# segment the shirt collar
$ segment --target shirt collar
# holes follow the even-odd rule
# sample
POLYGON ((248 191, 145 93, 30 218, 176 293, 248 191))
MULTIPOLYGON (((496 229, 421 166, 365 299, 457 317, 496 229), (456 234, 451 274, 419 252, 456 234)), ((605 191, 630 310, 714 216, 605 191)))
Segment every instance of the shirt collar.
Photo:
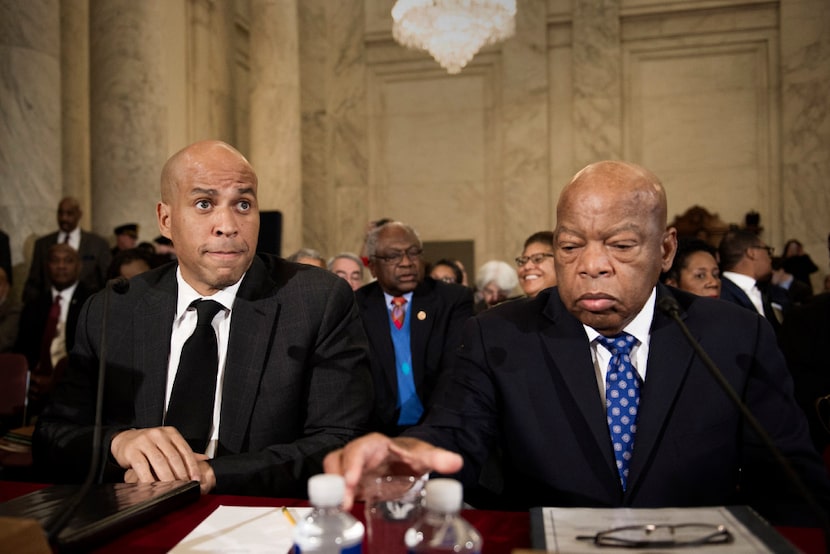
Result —
POLYGON ((77 281, 71 285, 63 290, 59 291, 54 287, 51 287, 52 297, 53 302, 57 295, 60 295, 65 302, 71 300, 78 285, 77 281))
POLYGON ((755 279, 747 275, 729 271, 722 272, 722 277, 724 277, 735 283, 738 287, 744 291, 751 291, 757 284, 755 279))
MULTIPOLYGON (((396 297, 389 294, 384 291, 385 302, 387 309, 391 307, 392 300, 396 297)), ((411 302, 413 291, 410 291, 401 295, 406 301, 404 308, 411 302)))
POLYGON ((180 267, 177 267, 176 276, 178 287, 177 305, 175 319, 176 321, 183 316, 193 301, 203 298, 208 298, 221 304, 223 308, 230 311, 232 309, 237 293, 242 281, 244 280, 245 274, 234 284, 219 291, 208 297, 201 295, 186 282, 182 276, 180 267))
MULTIPOLYGON (((647 344, 651 326, 653 319, 656 300, 656 287, 655 287, 644 305, 632 321, 627 324, 622 331, 629 333, 637 339, 639 344, 647 344)), ((583 326, 590 342, 594 342, 600 333, 591 327, 583 324, 583 326)))

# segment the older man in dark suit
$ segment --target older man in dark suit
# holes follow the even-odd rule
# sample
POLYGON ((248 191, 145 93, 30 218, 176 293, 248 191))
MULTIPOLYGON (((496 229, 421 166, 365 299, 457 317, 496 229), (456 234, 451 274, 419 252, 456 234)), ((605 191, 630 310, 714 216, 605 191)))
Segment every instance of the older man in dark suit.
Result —
MULTIPOLYGON (((320 472, 323 455, 364 431, 371 404, 371 383, 367 367, 365 339, 351 289, 343 280, 324 270, 294 264, 266 254, 255 255, 259 223, 256 175, 246 159, 228 144, 206 140, 185 148, 169 160, 162 171, 161 198, 157 208, 160 231, 177 245, 178 262, 133 277, 128 293, 111 297, 103 415, 106 477, 130 482, 181 479, 199 480, 203 491, 281 496, 303 496, 308 476, 320 472)), ((38 421, 33 444, 34 461, 52 480, 82 480, 89 463, 104 300, 103 292, 89 299, 80 317, 76 344, 65 377, 54 393, 53 401, 38 421)))
POLYGON ((805 522, 798 495, 793 492, 774 461, 687 342, 676 322, 655 308, 664 296, 678 301, 682 318, 811 490, 827 505, 830 484, 822 463, 809 440, 804 415, 793 400, 793 385, 769 324, 758 314, 719 300, 690 295, 657 284, 661 270, 669 269, 676 247, 675 229, 666 229, 667 204, 664 189, 652 172, 624 162, 599 162, 579 171, 558 200, 555 254, 558 287, 543 291, 537 298, 505 303, 467 322, 452 380, 423 423, 396 440, 372 433, 326 458, 326 470, 345 473, 348 487, 355 487, 362 472, 391 467, 458 472, 470 491, 491 485, 499 506, 677 507, 749 503, 776 522, 805 522))
POLYGON ((70 245, 79 253, 81 261, 80 281, 91 291, 101 290, 106 282, 107 271, 111 260, 111 253, 106 239, 94 233, 81 230, 78 224, 83 214, 78 199, 67 197, 60 201, 57 212, 59 231, 47 235, 38 239, 35 243, 28 277, 24 285, 23 296, 24 303, 34 299, 40 294, 48 291, 51 285, 46 268, 49 248, 54 244, 63 243, 70 245))
POLYGON ((465 287, 436 281, 424 275, 421 240, 413 228, 400 222, 388 222, 368 232, 366 243, 370 271, 377 280, 358 289, 355 294, 364 327, 369 338, 371 367, 375 392, 372 428, 394 436, 420 421, 454 348, 458 347, 463 324, 472 314, 472 292, 465 287))

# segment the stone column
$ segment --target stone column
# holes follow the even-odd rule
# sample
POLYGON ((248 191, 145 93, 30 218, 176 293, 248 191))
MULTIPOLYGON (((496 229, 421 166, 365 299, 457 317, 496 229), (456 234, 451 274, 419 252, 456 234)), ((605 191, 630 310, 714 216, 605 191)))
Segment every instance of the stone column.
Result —
POLYGON ((826 236, 830 230, 830 95, 830 4, 825 0, 793 0, 780 4, 781 78, 782 103, 781 118, 781 149, 783 217, 783 226, 787 234, 784 239, 799 238, 820 269, 813 276, 814 290, 822 291, 823 277, 827 272, 826 236))
POLYGON ((525 239, 534 232, 552 227, 551 189, 549 181, 548 146, 549 137, 547 51, 547 3, 543 0, 523 0, 517 3, 516 35, 505 42, 502 48, 504 77, 502 97, 503 107, 503 126, 502 187, 497 197, 502 199, 505 223, 496 233, 490 232, 488 244, 491 251, 514 256, 520 254, 525 239))
POLYGON ((155 206, 159 198, 159 175, 167 154, 166 117, 162 39, 165 0, 90 0, 90 45, 92 197, 94 208, 93 229, 109 238, 115 226, 126 221, 140 224, 140 239, 151 239, 158 234, 155 206))
POLYGON ((574 155, 577 168, 598 160, 618 158, 622 155, 621 140, 621 112, 620 0, 573 0, 573 59, 574 155))
POLYGON ((60 61, 59 57, 60 39, 59 0, 22 1, 18 0, 0 0, 0 117, 0 225, 10 236, 15 292, 19 291, 28 271, 31 251, 36 238, 57 228, 56 208, 62 193, 61 170, 60 61))
POLYGON ((64 195, 78 198, 84 215, 80 225, 88 230, 92 225, 90 161, 89 92, 89 0, 74 0, 70 2, 61 2, 60 13, 61 41, 60 45, 61 75, 62 145, 63 189, 64 195))
POLYGON ((303 246, 302 217, 299 54, 298 39, 298 14, 296 0, 251 0, 250 58, 251 120, 250 160, 259 177, 258 199, 261 210, 279 210, 283 213, 282 253, 288 255, 303 246))

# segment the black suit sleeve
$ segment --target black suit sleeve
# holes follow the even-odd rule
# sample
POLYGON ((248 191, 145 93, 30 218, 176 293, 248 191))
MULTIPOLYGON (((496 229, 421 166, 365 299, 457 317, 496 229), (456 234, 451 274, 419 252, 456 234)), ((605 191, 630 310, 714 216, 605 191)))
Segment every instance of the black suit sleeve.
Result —
MULTIPOLYGON (((306 384, 300 404, 305 409, 299 416, 297 435, 294 441, 268 445, 262 449, 231 455, 218 456, 210 462, 216 474, 217 484, 215 492, 222 493, 261 495, 265 492, 281 496, 304 497, 306 493, 306 481, 311 476, 322 471, 322 461, 326 454, 365 432, 372 402, 372 386, 368 368, 366 340, 352 291, 344 280, 336 277, 325 299, 314 343, 305 354, 304 370, 306 384)), ((273 421, 272 426, 292 425, 288 422, 273 421)), ((299 352, 288 351, 278 355, 299 356, 299 352)), ((273 391, 275 402, 279 391, 273 391)), ((253 418, 262 419, 255 413, 253 418)))

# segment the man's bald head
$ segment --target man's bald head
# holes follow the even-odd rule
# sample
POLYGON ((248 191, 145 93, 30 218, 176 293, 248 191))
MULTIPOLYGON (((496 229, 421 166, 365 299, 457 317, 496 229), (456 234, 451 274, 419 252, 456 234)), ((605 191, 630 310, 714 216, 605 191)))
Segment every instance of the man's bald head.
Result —
POLYGON ((182 149, 170 157, 163 167, 161 177, 161 198, 163 203, 169 204, 179 184, 190 179, 204 169, 206 162, 221 159, 236 171, 247 176, 256 188, 257 180, 255 172, 246 158, 232 146, 219 140, 206 140, 194 143, 182 149))
POLYGON ((665 190, 659 179, 655 174, 643 167, 633 163, 621 161, 601 161, 587 166, 578 172, 561 193, 557 207, 557 219, 561 212, 568 209, 568 204, 575 197, 595 196, 597 198, 623 197, 629 207, 647 213, 650 220, 661 229, 665 229, 667 222, 667 202, 665 190))

